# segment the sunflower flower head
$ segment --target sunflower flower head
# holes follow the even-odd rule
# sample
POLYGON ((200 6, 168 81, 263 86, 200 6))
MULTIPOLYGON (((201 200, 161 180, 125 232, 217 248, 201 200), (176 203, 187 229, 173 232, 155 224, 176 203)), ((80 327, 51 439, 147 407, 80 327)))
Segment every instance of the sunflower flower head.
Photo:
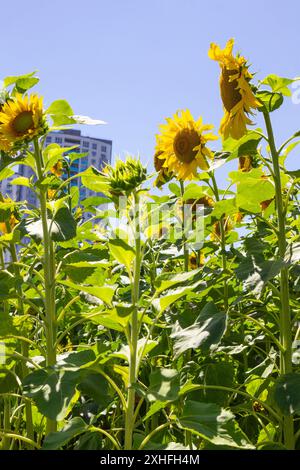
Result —
POLYGON ((208 159, 213 159, 213 153, 206 145, 208 141, 217 139, 218 137, 210 133, 205 133, 214 127, 211 125, 204 125, 201 117, 197 120, 194 119, 189 110, 178 111, 172 118, 166 118, 167 123, 160 126, 161 133, 156 136, 156 152, 157 158, 163 161, 162 168, 173 174, 180 180, 190 180, 197 177, 198 168, 205 170, 209 169, 208 159))
POLYGON ((29 142, 35 137, 37 137, 45 133, 47 129, 46 119, 43 110, 43 99, 34 94, 30 95, 31 96, 18 94, 15 96, 10 98, 1 106, 0 115, 0 140, 9 143, 12 145, 22 142, 29 142))
POLYGON ((202 252, 192 252, 189 256, 189 269, 192 270, 196 269, 199 267, 203 267, 205 263, 205 258, 202 252))
POLYGON ((50 169, 51 173, 58 177, 62 176, 63 172, 63 162, 61 161, 59 161, 50 169))
POLYGON ((209 50, 208 54, 211 59, 217 61, 221 67, 220 84, 220 91, 224 109, 224 116, 221 122, 220 132, 225 138, 231 137, 235 139, 240 139, 247 131, 247 125, 253 124, 249 118, 249 114, 253 114, 252 110, 260 106, 251 88, 250 82, 252 78, 251 74, 245 58, 239 55, 235 56, 233 54, 234 39, 230 39, 223 50, 216 44, 212 43, 209 50))

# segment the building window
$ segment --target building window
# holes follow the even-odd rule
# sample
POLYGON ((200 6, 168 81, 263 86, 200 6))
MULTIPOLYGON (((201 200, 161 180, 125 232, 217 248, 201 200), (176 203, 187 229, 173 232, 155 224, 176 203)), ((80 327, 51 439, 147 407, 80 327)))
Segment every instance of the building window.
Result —
POLYGON ((92 159, 91 161, 91 165, 94 166, 96 166, 96 159, 92 159))
POLYGON ((46 139, 46 143, 50 143, 52 140, 51 136, 47 136, 46 139))
POLYGON ((107 159, 107 158, 106 154, 102 153, 101 154, 101 159, 106 161, 107 159))
POLYGON ((101 152, 106 152, 107 148, 106 145, 101 145, 101 152))
POLYGON ((96 143, 92 143, 92 149, 97 150, 97 144, 96 143))
POLYGON ((92 151, 92 156, 95 157, 97 156, 97 152, 96 151, 92 151))
POLYGON ((55 137, 55 142, 58 143, 62 143, 62 138, 60 137, 55 137))
POLYGON ((83 141, 83 147, 85 148, 89 148, 89 142, 87 141, 83 141))

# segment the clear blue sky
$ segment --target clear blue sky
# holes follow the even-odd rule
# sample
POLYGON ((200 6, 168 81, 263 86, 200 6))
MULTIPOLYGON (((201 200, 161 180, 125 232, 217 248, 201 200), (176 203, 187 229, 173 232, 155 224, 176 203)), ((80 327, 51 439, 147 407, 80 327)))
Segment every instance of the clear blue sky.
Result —
MULTIPOLYGON (((248 58, 259 79, 271 73, 289 77, 300 76, 299 46, 300 42, 300 2, 296 0, 267 0, 243 2, 236 0, 79 0, 54 0, 50 1, 34 0, 17 0, 13 2, 1 2, 1 76, 20 74, 37 69, 41 80, 38 91, 44 95, 46 104, 50 104, 54 99, 63 98, 68 100, 76 113, 102 119, 108 122, 107 126, 83 128, 84 133, 113 140, 113 154, 139 152, 144 162, 151 161, 155 142, 154 137, 159 123, 178 109, 189 107, 195 116, 202 115, 205 122, 213 123, 218 128, 222 113, 218 84, 219 66, 206 56, 211 41, 224 45, 228 38, 235 37, 237 49, 248 58)), ((289 99, 282 110, 274 114, 274 125, 281 139, 300 128, 300 104, 296 105, 289 99)), ((291 157, 290 167, 297 168, 298 152, 291 157)), ((236 161, 220 171, 222 180, 227 171, 236 165, 236 161)))

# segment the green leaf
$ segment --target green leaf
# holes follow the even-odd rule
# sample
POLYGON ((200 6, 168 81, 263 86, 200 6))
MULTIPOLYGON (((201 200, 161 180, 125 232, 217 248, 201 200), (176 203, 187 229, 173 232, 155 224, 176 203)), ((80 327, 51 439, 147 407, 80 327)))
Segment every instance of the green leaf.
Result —
POLYGON ((292 84, 296 79, 292 79, 281 77, 278 76, 274 74, 270 74, 261 81, 261 84, 267 85, 271 88, 273 92, 281 92, 283 95, 287 96, 291 96, 291 92, 289 88, 288 89, 288 85, 292 84))
POLYGON ((185 188, 183 199, 185 201, 189 199, 198 199, 206 195, 208 195, 209 191, 209 189, 205 186, 199 186, 198 184, 194 183, 189 183, 185 188))
POLYGON ((20 78, 16 81, 15 85, 16 89, 18 92, 23 94, 24 93, 28 90, 33 87, 39 82, 39 78, 35 77, 29 77, 27 78, 20 78))
POLYGON ((28 74, 17 76, 9 76, 3 79, 4 86, 5 88, 10 86, 14 84, 20 83, 20 88, 25 87, 24 91, 19 91, 22 93, 32 86, 36 84, 39 80, 38 78, 32 76, 36 73, 35 71, 28 74), (27 89, 26 87, 26 83, 28 87, 27 89))
POLYGON ((13 392, 19 387, 19 383, 18 382, 15 374, 7 368, 0 368, 0 393, 6 393, 13 392))
POLYGON ((177 399, 180 387, 180 382, 179 373, 175 369, 159 368, 150 374, 150 382, 146 393, 146 397, 149 402, 153 402, 158 400, 163 402, 165 401, 169 402, 177 399))
POLYGON ((59 432, 52 432, 47 435, 44 440, 42 448, 44 450, 54 450, 59 449, 63 446, 67 444, 70 440, 83 433, 88 429, 88 426, 83 419, 79 417, 75 417, 70 420, 59 432))
POLYGON ((204 353, 208 353, 216 348, 220 341, 226 329, 226 325, 227 317, 225 313, 219 311, 212 302, 209 302, 202 310, 195 323, 188 327, 183 329, 178 324, 174 331, 171 335, 171 337, 174 341, 174 348, 175 356, 177 357, 189 349, 196 349, 200 348, 204 353))
POLYGON ((265 108, 268 112, 272 112, 279 108, 282 105, 283 101, 283 97, 282 93, 265 91, 258 91, 256 94, 257 99, 263 103, 263 107, 259 107, 258 110, 262 112, 263 108, 265 108))
POLYGON ((238 208, 236 204, 236 198, 232 198, 230 199, 226 199, 219 201, 216 202, 212 212, 210 213, 211 217, 215 217, 218 219, 225 215, 227 216, 236 214, 238 212, 238 208))
POLYGON ((170 183, 168 186, 170 190, 175 196, 180 197, 181 195, 181 190, 179 185, 175 183, 170 183))
POLYGON ((265 177, 263 170, 260 168, 255 168, 248 172, 233 171, 229 173, 232 182, 237 184, 236 206, 240 208, 254 213, 261 212, 261 208, 260 203, 267 200, 273 199, 275 195, 275 190, 273 182, 265 177))
POLYGON ((106 379, 100 374, 94 373, 90 373, 85 376, 82 381, 78 384, 77 389, 82 393, 93 399, 103 410, 112 400, 112 398, 109 394, 108 383, 106 379))
MULTIPOLYGON (((146 338, 142 338, 138 340, 137 347, 138 354, 140 357, 140 359, 142 359, 153 349, 158 345, 157 341, 153 340, 148 340, 147 342, 146 338), (145 345, 146 342, 146 347, 145 345)), ((130 358, 130 349, 128 345, 122 345, 122 347, 117 351, 113 353, 112 352, 112 356, 121 358, 129 362, 130 358)))
POLYGON ((92 350, 86 350, 82 351, 67 353, 58 362, 56 366, 37 370, 25 377, 23 384, 23 394, 33 399, 39 411, 45 416, 51 419, 59 421, 63 419, 68 413, 72 404, 72 401, 75 395, 75 387, 81 380, 84 372, 81 368, 96 358, 92 350))
MULTIPOLYGON (((20 280, 15 278, 10 272, 5 270, 1 270, 0 273, 0 299, 10 298, 10 290, 14 288, 15 288, 15 281, 19 282, 20 280)), ((2 312, 1 316, 5 314, 3 313, 2 312)), ((0 327, 0 333, 1 331, 1 325, 0 327)))
POLYGON ((223 143, 223 150, 226 152, 230 152, 230 155, 226 161, 230 161, 236 158, 247 155, 248 156, 257 155, 257 148, 262 138, 262 137, 258 132, 262 133, 261 129, 256 129, 258 130, 248 131, 247 134, 240 139, 238 141, 232 138, 227 138, 223 143))
POLYGON ((173 290, 168 291, 166 295, 156 298, 151 302, 156 311, 161 314, 172 304, 177 300, 190 293, 199 286, 206 287, 206 284, 201 280, 193 284, 185 286, 179 287, 173 290))
POLYGON ((12 185, 17 185, 29 187, 31 186, 29 178, 25 177, 15 177, 11 182, 12 185))
POLYGON ((164 274, 158 277, 157 276, 156 282, 155 280, 157 286, 156 291, 157 294, 165 291, 171 287, 172 287, 178 284, 186 283, 191 280, 198 274, 201 272, 201 268, 196 270, 190 271, 189 272, 181 273, 173 275, 168 274, 164 274))
POLYGON ((235 270, 238 279, 242 280, 244 284, 244 288, 248 291, 250 291, 255 295, 259 296, 261 293, 266 283, 278 275, 281 269, 284 265, 284 262, 280 260, 274 260, 259 262, 253 257, 245 257, 240 263, 238 267, 235 270))
POLYGON ((187 401, 184 406, 182 414, 179 418, 179 421, 182 427, 195 432, 215 445, 220 446, 231 446, 229 447, 248 449, 254 448, 248 440, 247 436, 243 433, 234 420, 234 415, 228 410, 222 408, 216 404, 210 403, 204 403, 193 401, 187 401))
POLYGON ((132 264, 135 257, 135 250, 127 244, 124 240, 120 239, 111 239, 108 244, 111 255, 121 264, 125 266, 128 273, 130 276, 132 269, 132 264))
POLYGON ((75 124, 76 120, 72 118, 73 114, 74 114, 73 110, 69 104, 66 100, 55 100, 49 107, 46 111, 46 113, 50 115, 53 121, 53 125, 55 126, 59 126, 71 124, 75 124))
POLYGON ((58 281, 59 283, 72 288, 76 290, 84 292, 96 297, 104 302, 108 305, 110 305, 115 291, 115 286, 110 286, 108 285, 99 287, 97 286, 85 286, 73 283, 74 282, 68 281, 58 281))
POLYGON ((11 168, 5 167, 0 171, 0 181, 2 181, 9 178, 11 176, 15 173, 11 168))
MULTIPOLYGON (((76 223, 68 207, 61 207, 56 213, 53 219, 48 219, 48 224, 52 238, 55 242, 61 242, 69 240, 76 236, 76 223)), ((33 221, 29 219, 24 221, 24 227, 26 232, 31 236, 39 240, 43 240, 43 228, 41 219, 33 221)))
POLYGON ((104 192, 108 191, 109 187, 109 185, 106 178, 98 171, 94 168, 90 166, 87 170, 81 173, 81 179, 82 185, 89 189, 89 190, 97 192, 104 192))
POLYGON ((273 397, 276 404, 280 410, 284 415, 291 415, 295 413, 300 413, 300 374, 294 373, 290 373, 281 376, 276 380, 274 389, 273 390, 273 397))

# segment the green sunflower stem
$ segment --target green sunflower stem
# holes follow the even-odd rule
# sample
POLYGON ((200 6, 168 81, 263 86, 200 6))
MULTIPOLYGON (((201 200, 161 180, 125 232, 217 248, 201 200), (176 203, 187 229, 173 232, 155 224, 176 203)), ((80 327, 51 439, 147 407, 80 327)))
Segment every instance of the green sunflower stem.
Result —
MULTIPOLYGON (((45 304, 46 322, 45 326, 46 340, 46 363, 50 368, 56 364, 56 338, 57 334, 56 329, 56 317, 55 294, 55 261, 54 248, 48 224, 47 209, 47 187, 41 184, 44 178, 42 155, 37 138, 34 141, 36 167, 39 186, 39 196, 42 225, 43 234, 44 256, 44 270, 45 292, 45 304)), ((55 432, 57 428, 57 424, 55 420, 47 418, 46 429, 46 433, 55 432)))
MULTIPOLYGON (((224 224, 224 218, 222 217, 219 223, 220 230, 221 242, 222 262, 223 274, 227 272, 227 268, 226 247, 225 229, 224 224)), ((219 192, 217 184, 213 170, 210 174, 213 187, 214 194, 217 202, 220 200, 219 192)), ((224 297, 224 308, 226 312, 228 309, 228 288, 227 281, 228 280, 224 279, 223 289, 224 297)))
POLYGON ((134 386, 137 382, 138 368, 138 337, 139 333, 138 310, 139 292, 141 263, 141 243, 139 217, 139 198, 137 192, 134 190, 134 222, 135 244, 135 252, 136 252, 134 265, 131 297, 132 297, 133 312, 132 312, 130 328, 130 342, 129 346, 130 350, 129 367, 129 380, 125 420, 125 450, 131 450, 133 445, 133 434, 135 423, 134 410, 135 412, 135 398, 136 396, 134 386))
MULTIPOLYGON (((281 304, 280 315, 280 342, 282 346, 280 353, 280 374, 286 374, 292 372, 292 330, 291 315, 289 303, 289 278, 288 267, 284 266, 280 272, 280 300, 281 304)), ((279 154, 276 147, 272 126, 269 114, 266 110, 263 113, 267 131, 269 144, 272 158, 274 175, 276 208, 277 212, 278 226, 278 242, 279 256, 283 259, 285 255, 287 243, 286 236, 285 217, 282 193, 282 186, 279 161, 279 154)), ((295 448, 293 416, 283 416, 284 443, 287 449, 291 450, 295 448)))
POLYGON ((189 252, 187 244, 186 236, 185 231, 185 215, 183 199, 185 189, 184 187, 184 183, 181 179, 180 182, 181 194, 181 198, 182 222, 182 239, 183 243, 184 259, 184 270, 187 272, 189 269, 189 252))

